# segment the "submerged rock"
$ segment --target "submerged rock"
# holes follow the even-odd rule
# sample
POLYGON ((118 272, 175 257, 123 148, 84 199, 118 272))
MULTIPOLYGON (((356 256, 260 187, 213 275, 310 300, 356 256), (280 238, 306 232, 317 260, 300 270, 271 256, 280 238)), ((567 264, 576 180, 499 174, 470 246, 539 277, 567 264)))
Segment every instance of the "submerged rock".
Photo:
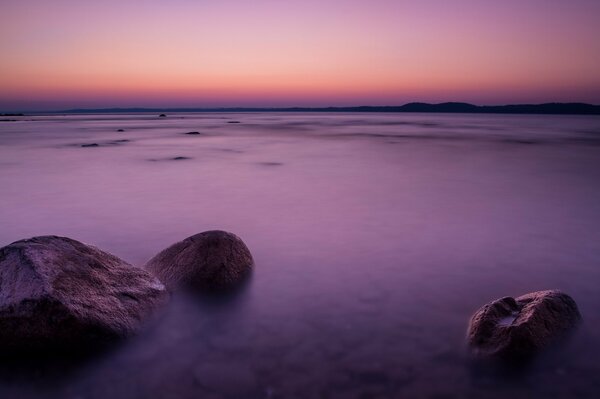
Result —
POLYGON ((240 238, 231 233, 216 230, 196 234, 170 246, 155 256, 146 264, 146 268, 154 273, 170 290, 182 286, 190 286, 208 290, 220 290, 232 287, 244 279, 253 268, 254 262, 250 251, 240 238))
POLYGON ((568 295, 557 290, 550 290, 531 293, 516 298, 508 297, 502 298, 485 305, 472 316, 467 335, 469 345, 477 355, 507 358, 524 357, 534 354, 565 334, 580 322, 581 316, 574 300, 568 295))
POLYGON ((136 332, 145 318, 159 305, 167 301, 168 295, 163 284, 145 270, 131 265, 113 255, 69 238, 53 236, 41 236, 15 242, 0 249, 0 346, 7 348, 20 348, 35 349, 56 346, 86 346, 128 336, 136 332))

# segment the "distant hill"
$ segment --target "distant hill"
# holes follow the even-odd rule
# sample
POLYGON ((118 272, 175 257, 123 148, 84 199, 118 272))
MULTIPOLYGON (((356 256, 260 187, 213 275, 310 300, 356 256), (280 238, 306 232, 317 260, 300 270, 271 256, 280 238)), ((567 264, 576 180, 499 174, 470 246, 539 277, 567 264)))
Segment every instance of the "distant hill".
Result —
POLYGON ((479 106, 467 103, 451 102, 433 104, 413 102, 400 106, 367 106, 345 107, 304 107, 270 108, 235 107, 221 108, 115 108, 93 109, 74 109, 52 112, 53 113, 128 113, 151 112, 157 113, 180 112, 386 112, 390 113, 407 112, 430 113, 480 113, 503 114, 547 114, 600 115, 600 105, 594 105, 583 103, 557 103, 502 105, 498 106, 479 106))

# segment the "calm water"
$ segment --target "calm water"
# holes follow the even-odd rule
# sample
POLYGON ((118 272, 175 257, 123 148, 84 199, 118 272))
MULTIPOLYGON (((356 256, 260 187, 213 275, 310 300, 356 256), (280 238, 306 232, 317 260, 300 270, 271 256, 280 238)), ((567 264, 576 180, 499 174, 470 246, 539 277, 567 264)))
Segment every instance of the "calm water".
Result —
POLYGON ((593 398, 600 394, 600 158, 600 121, 599 117, 388 114, 220 114, 120 115, 34 116, 0 124, 0 246, 30 236, 52 234, 68 236, 99 247, 139 266, 169 244, 201 231, 224 229, 243 237, 258 264, 250 282, 236 297, 224 302, 178 296, 141 335, 115 349, 69 369, 41 367, 0 371, 0 397, 24 398, 388 398, 593 398), (577 300, 585 322, 568 343, 545 355, 511 376, 470 363, 463 338, 471 312, 494 298, 550 288, 563 289, 577 300))

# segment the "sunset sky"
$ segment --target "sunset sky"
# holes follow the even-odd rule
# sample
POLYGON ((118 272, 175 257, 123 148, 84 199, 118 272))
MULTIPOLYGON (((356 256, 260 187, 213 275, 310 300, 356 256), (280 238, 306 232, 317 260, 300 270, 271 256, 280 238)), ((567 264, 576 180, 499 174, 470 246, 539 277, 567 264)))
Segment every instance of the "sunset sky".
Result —
POLYGON ((79 0, 0 0, 0 110, 48 110, 78 107, 165 107, 395 105, 413 101, 463 101, 481 104, 560 102, 576 101, 600 103, 600 3, 596 0, 411 0, 213 0, 132 1, 126 0, 83 1, 79 0))

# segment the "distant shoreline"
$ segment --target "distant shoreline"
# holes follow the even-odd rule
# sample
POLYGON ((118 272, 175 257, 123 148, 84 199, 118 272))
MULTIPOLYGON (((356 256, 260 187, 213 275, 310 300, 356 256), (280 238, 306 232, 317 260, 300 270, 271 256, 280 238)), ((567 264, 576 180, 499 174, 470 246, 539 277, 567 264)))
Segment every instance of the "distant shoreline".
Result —
POLYGON ((557 103, 504 105, 492 106, 480 106, 467 103, 450 102, 435 104, 413 102, 399 106, 362 106, 340 107, 284 107, 280 108, 256 107, 193 108, 108 108, 86 109, 73 109, 54 111, 23 112, 27 114, 84 114, 123 113, 154 113, 187 112, 223 113, 230 112, 289 112, 293 113, 320 112, 343 112, 390 113, 457 113, 480 114, 530 114, 553 115, 600 115, 600 105, 595 105, 583 103, 557 103))

